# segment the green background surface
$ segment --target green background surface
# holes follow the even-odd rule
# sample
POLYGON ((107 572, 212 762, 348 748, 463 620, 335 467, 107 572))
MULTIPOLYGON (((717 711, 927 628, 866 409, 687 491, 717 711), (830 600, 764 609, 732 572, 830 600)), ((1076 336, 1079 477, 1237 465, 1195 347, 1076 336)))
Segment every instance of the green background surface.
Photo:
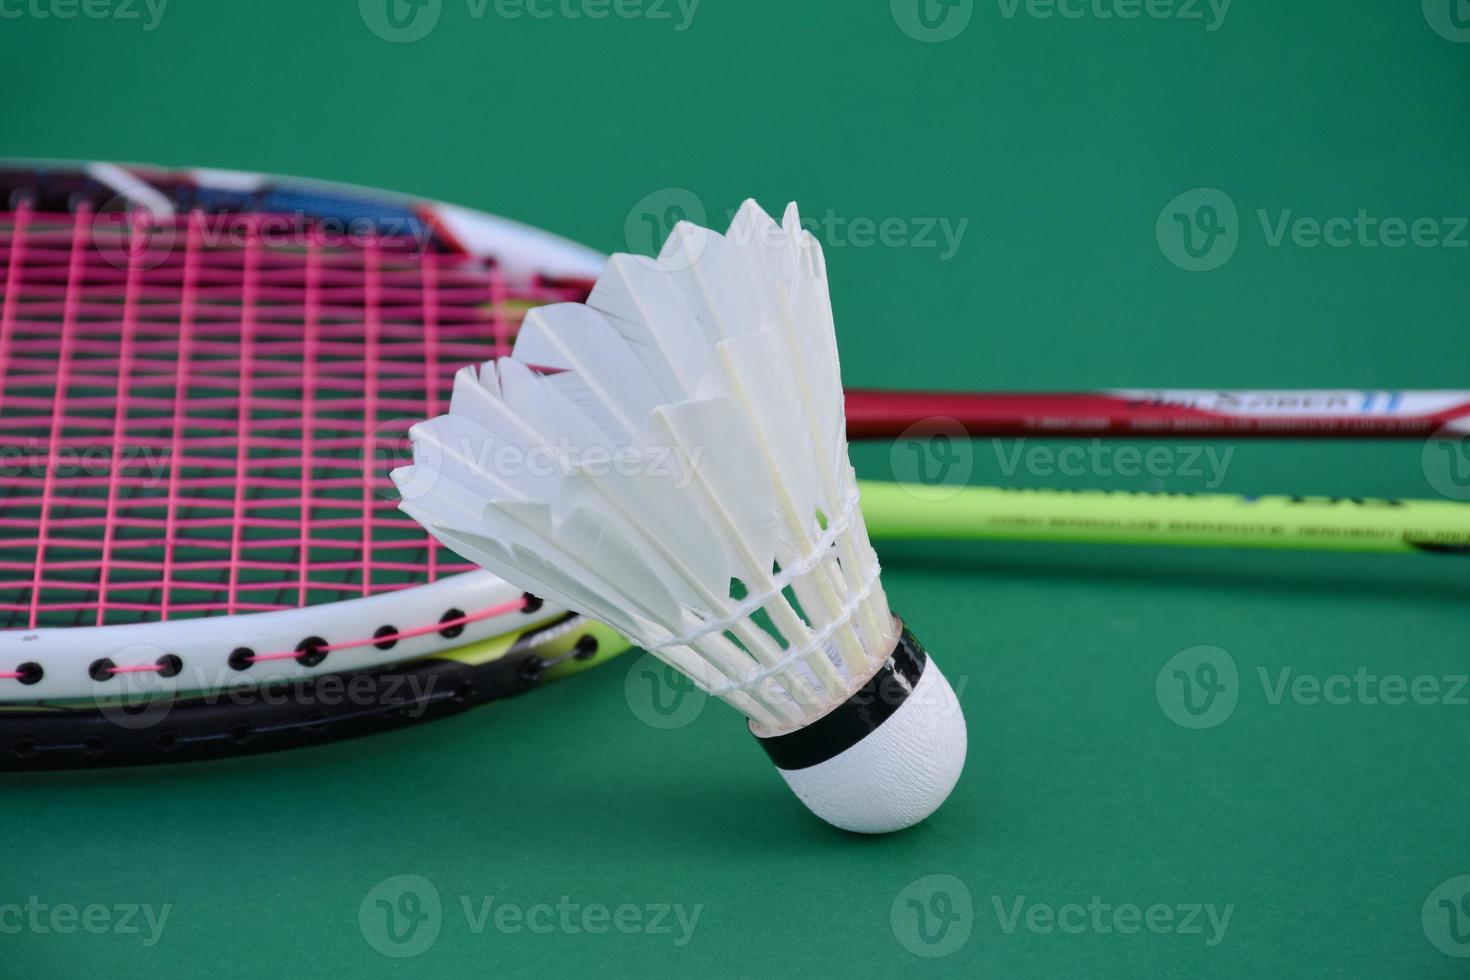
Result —
MULTIPOLYGON (((789 795, 731 711, 713 705, 673 732, 640 721, 641 666, 630 657, 521 701, 376 740, 196 768, 9 779, 0 784, 0 903, 169 905, 163 935, 0 933, 0 976, 892 975, 909 969, 970 976, 1451 976, 1467 967, 1431 944, 1440 884, 1470 872, 1470 784, 1464 777, 1470 706, 1309 703, 1272 694, 1281 675, 1464 675, 1470 571, 1452 560, 971 544, 883 544, 889 596, 961 688, 970 727, 969 765, 951 801, 924 826, 880 840, 851 837, 819 824, 789 795), (693 935, 513 931, 467 922, 461 900, 526 907, 563 898, 578 905, 700 907, 693 935), (1204 934, 1006 929, 1012 909, 1092 902, 1232 908, 1223 939, 1204 934), (1227 651, 1239 674, 1229 719, 1201 731, 1175 724, 1155 685, 1174 654, 1203 644, 1227 651), (398 875, 422 875, 442 900, 438 937, 417 957, 390 959, 373 947, 375 891, 398 875)), ((847 382, 877 387, 1053 389, 1149 385, 1463 387, 1470 378, 1470 231, 1439 247, 1273 244, 1264 225, 1301 217, 1452 218, 1470 213, 1470 31, 1455 31, 1447 4, 1235 0, 1222 20, 1203 2, 1167 15, 1065 17, 1003 0, 961 3, 941 44, 913 38, 914 3, 702 0, 682 31, 684 14, 537 18, 446 0, 425 38, 393 44, 373 33, 383 2, 169 2, 157 21, 145 6, 70 8, 61 0, 9 0, 0 6, 0 153, 230 167, 339 179, 436 197, 524 219, 608 251, 633 246, 644 215, 692 195, 718 220, 747 196, 842 219, 847 232, 826 234, 847 382), (1237 251, 1211 272, 1181 270, 1155 223, 1175 197, 1217 187, 1236 205, 1237 251), (954 254, 916 241, 927 219, 968 224, 954 254), (900 219, 888 244, 863 244, 850 222, 900 219)), ((1435 496, 1419 443, 1317 444, 1235 444, 1219 490, 1435 496)), ((1205 490, 1216 482, 1184 465, 1164 478, 1006 470, 1013 443, 975 442, 962 472, 973 483, 1205 490)), ((888 477, 906 448, 854 451, 862 476, 888 477)))

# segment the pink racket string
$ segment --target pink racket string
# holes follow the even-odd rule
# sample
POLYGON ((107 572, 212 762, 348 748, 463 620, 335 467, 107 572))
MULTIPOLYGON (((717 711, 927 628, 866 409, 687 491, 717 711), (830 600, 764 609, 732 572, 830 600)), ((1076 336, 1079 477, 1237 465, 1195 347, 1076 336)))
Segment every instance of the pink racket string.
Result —
MULTIPOLYGON (((401 640, 437 632, 453 632, 468 624, 526 609, 532 600, 524 596, 509 602, 439 621, 431 625, 393 632, 379 632, 369 637, 329 644, 314 645, 313 650, 322 654, 394 643, 401 640)), ((100 672, 110 676, 133 673, 166 673, 170 668, 166 657, 157 662, 142 664, 105 666, 100 672)), ((303 652, 300 648, 287 651, 250 655, 238 659, 236 663, 241 666, 249 666, 264 662, 301 659, 303 652)), ((16 672, 11 674, 0 674, 0 678, 20 679, 24 675, 16 672)))
MULTIPOLYGON (((577 281, 509 281, 493 262, 434 247, 414 236, 382 234, 350 241, 290 216, 193 212, 148 223, 117 213, 41 211, 20 200, 0 217, 0 465, 6 470, 0 495, 0 628, 102 625, 287 609, 411 588, 470 568, 398 512, 387 473, 413 422, 443 410, 456 368, 507 353, 525 310, 544 303, 580 299, 588 285, 577 281)), ((446 627, 435 622, 395 634, 408 638, 446 627)), ((325 646, 335 651, 384 641, 376 637, 325 646)), ((157 671, 158 664, 111 667, 111 673, 157 671)), ((504 612, 499 607, 467 614, 465 624, 504 612)), ((255 655, 253 662, 300 656, 292 651, 255 655)))

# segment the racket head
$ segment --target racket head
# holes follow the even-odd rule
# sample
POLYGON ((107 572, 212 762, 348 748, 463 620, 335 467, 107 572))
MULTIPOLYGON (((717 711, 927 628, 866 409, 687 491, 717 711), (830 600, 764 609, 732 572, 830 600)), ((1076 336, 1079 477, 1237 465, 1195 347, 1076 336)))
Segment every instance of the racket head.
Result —
POLYGON ((604 259, 591 250, 529 227, 458 207, 347 185, 236 172, 97 163, 0 161, 0 464, 12 468, 0 497, 0 700, 107 699, 125 677, 133 694, 217 690, 268 661, 295 678, 423 657, 561 616, 564 610, 526 602, 519 592, 446 552, 399 511, 387 472, 405 449, 408 426, 443 409, 457 368, 508 353, 522 316, 539 304, 584 299, 604 259))

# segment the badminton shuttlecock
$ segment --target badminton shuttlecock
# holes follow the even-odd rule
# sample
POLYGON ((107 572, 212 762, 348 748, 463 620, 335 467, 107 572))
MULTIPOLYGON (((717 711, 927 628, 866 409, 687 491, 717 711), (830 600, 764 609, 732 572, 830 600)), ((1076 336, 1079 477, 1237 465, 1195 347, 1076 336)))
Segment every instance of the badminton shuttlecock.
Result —
POLYGON ((823 255, 791 206, 780 225, 748 201, 724 235, 685 223, 678 225, 657 260, 620 254, 611 259, 586 303, 541 307, 527 315, 512 355, 457 375, 449 412, 413 428, 414 464, 394 471, 404 509, 451 549, 523 588, 601 620, 742 712, 786 781, 810 809, 839 828, 873 833, 897 830, 923 820, 946 798, 958 778, 966 752, 965 723, 949 683, 887 606, 848 459, 838 359, 823 255))

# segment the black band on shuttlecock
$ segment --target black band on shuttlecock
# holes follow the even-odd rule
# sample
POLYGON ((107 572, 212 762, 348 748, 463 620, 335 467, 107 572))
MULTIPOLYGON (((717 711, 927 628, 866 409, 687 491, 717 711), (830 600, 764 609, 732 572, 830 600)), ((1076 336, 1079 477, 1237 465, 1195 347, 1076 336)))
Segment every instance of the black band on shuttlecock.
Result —
POLYGON ((917 685, 927 663, 927 651, 905 626, 893 651, 880 669, 854 694, 821 718, 793 732, 757 740, 777 767, 788 771, 809 768, 842 754, 878 728, 906 701, 917 685))

